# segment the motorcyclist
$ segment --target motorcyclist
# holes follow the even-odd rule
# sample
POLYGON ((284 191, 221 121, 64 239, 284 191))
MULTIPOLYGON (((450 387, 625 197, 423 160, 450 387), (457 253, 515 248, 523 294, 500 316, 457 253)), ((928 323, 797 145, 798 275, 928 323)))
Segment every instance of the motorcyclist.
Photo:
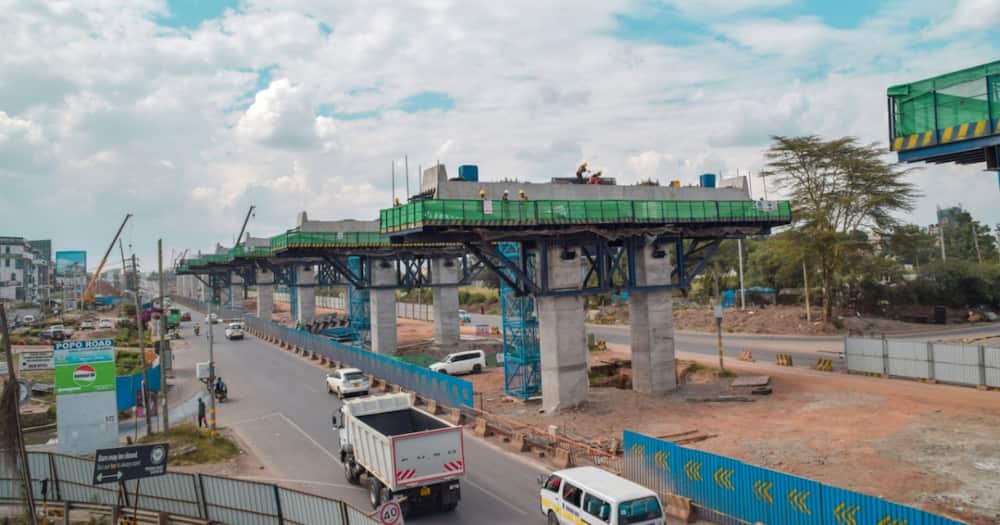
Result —
POLYGON ((197 337, 199 335, 200 331, 200 325, 199 323, 195 323, 194 328, 193 326, 194 333, 197 337))
POLYGON ((216 395, 220 400, 226 398, 228 394, 228 389, 221 376, 216 378, 214 389, 216 395))

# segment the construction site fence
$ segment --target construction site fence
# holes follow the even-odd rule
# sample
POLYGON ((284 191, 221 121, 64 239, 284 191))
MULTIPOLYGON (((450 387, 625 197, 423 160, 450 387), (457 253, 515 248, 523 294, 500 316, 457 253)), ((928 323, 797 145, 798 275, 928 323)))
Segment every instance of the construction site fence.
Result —
POLYGON ((443 374, 364 349, 338 342, 323 336, 283 326, 269 320, 264 320, 252 315, 245 315, 244 319, 247 326, 251 329, 289 345, 322 356, 331 361, 341 362, 346 366, 358 368, 368 374, 442 404, 453 407, 474 407, 473 389, 472 384, 466 380, 443 374))
MULTIPOLYGON (((266 483, 210 475, 168 472, 166 475, 118 484, 92 485, 94 462, 90 459, 45 452, 29 452, 28 459, 31 472, 34 498, 42 501, 42 485, 45 480, 47 491, 44 498, 50 505, 66 503, 88 505, 123 506, 126 499, 130 508, 227 524, 254 525, 374 525, 379 522, 363 512, 341 501, 314 495, 266 483)), ((24 499, 22 483, 11 468, 0 472, 0 501, 16 504, 24 499)))
MULTIPOLYGON (((396 313, 399 318, 428 321, 434 321, 434 311, 433 304, 419 303, 396 302, 396 313)), ((345 298, 340 296, 316 296, 315 300, 317 308, 331 309, 347 312, 348 307, 345 303, 345 298)), ((290 304, 290 294, 286 293, 276 292, 274 295, 274 302, 285 304, 290 304)), ((256 291, 251 291, 249 296, 256 297, 256 291)))
POLYGON ((674 224, 722 222, 731 223, 764 223, 787 222, 791 221, 791 209, 788 201, 710 201, 680 200, 658 201, 606 200, 487 200, 430 199, 417 201, 398 207, 380 210, 380 228, 383 234, 402 231, 427 225, 464 225, 468 226, 501 225, 527 226, 561 224, 630 223, 670 223, 674 224))
POLYGON ((625 476, 661 494, 675 494, 691 499, 697 507, 708 509, 714 517, 727 516, 727 522, 761 523, 791 525, 851 525, 864 524, 897 525, 961 525, 957 521, 871 496, 748 464, 735 459, 681 446, 670 442, 626 430, 623 439, 625 476))
POLYGON ((844 344, 847 369, 852 372, 907 378, 986 388, 1000 388, 1000 348, 982 345, 940 343, 923 341, 865 338, 846 338, 844 344))

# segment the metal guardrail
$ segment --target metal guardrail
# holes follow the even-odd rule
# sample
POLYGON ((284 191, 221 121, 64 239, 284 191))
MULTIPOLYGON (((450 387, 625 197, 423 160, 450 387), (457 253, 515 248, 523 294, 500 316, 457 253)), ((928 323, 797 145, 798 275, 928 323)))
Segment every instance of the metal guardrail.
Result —
POLYGON ((332 361, 338 361, 408 390, 439 403, 453 407, 474 407, 472 384, 465 380, 436 372, 363 349, 337 342, 322 336, 287 327, 246 314, 243 319, 248 328, 309 352, 316 353, 332 361))
MULTIPOLYGON (((170 472, 163 476, 144 479, 137 497, 138 482, 134 481, 124 482, 124 493, 131 505, 143 511, 167 514, 211 522, 241 525, 376 525, 377 520, 341 501, 322 497, 266 483, 208 475, 170 472)), ((34 494, 40 494, 43 480, 48 481, 48 504, 96 505, 110 508, 118 504, 119 488, 114 485, 92 486, 93 460, 47 452, 29 452, 28 459, 31 470, 34 494)), ((22 497, 19 478, 12 472, 0 471, 0 501, 15 503, 22 497)))
POLYGON ((731 517, 735 522, 791 525, 906 524, 917 525, 961 525, 957 521, 875 497, 827 485, 811 480, 755 466, 727 457, 687 448, 665 441, 626 430, 623 437, 625 476, 657 492, 675 494, 689 498, 699 507, 710 509, 712 513, 731 517))

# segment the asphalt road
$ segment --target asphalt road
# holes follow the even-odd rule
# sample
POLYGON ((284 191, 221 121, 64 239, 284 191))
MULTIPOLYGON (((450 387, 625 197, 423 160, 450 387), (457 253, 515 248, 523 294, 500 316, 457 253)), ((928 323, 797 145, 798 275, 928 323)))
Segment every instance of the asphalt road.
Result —
MULTIPOLYGON (((229 386, 231 399, 218 407, 218 424, 233 428, 268 468, 272 476, 261 481, 274 482, 321 495, 338 498, 364 511, 371 511, 366 490, 346 483, 338 456, 338 437, 331 427, 331 415, 339 406, 337 399, 325 391, 325 371, 298 357, 249 336, 243 341, 226 341, 222 335, 221 325, 216 325, 215 356, 218 372, 229 386)), ((537 524, 544 521, 538 510, 537 475, 543 471, 519 457, 500 450, 466 433, 465 446, 467 473, 462 486, 462 499, 455 512, 444 514, 430 514, 408 518, 406 523, 460 523, 537 524)), ((200 338, 191 333, 191 323, 184 323, 183 335, 192 345, 193 352, 207 356, 207 342, 204 329, 200 338)))

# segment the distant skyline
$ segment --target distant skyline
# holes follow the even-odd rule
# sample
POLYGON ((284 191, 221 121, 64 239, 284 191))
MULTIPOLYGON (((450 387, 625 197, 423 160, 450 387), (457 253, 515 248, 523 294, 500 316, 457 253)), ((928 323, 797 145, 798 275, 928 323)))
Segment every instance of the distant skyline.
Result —
MULTIPOLYGON (((482 179, 516 178, 534 181, 570 175, 582 159, 626 184, 649 178, 693 184, 701 173, 759 172, 771 135, 856 136, 866 141, 887 143, 886 87, 1000 59, 1000 2, 985 0, 829 1, 811 0, 627 0, 527 2, 422 1, 376 2, 189 0, 83 1, 70 2, 4 2, 0 26, 5 44, 0 56, 0 234, 52 240, 53 250, 86 249, 93 272, 126 211, 136 215, 122 234, 126 253, 137 252, 144 271, 155 270, 156 238, 164 238, 166 266, 185 248, 211 250, 217 241, 230 246, 251 203, 258 208, 247 229, 255 236, 271 236, 294 226, 296 214, 305 209, 313 219, 372 218, 391 203, 390 165, 408 155, 412 188, 418 185, 417 168, 441 161, 453 176, 460 164, 478 164, 482 179)), ((962 204, 978 221, 1000 224, 1000 192, 996 174, 981 172, 982 166, 927 166, 910 177, 924 195, 905 220, 924 226, 935 222, 935 208, 962 204)), ((107 268, 122 266, 116 246, 107 268)))

